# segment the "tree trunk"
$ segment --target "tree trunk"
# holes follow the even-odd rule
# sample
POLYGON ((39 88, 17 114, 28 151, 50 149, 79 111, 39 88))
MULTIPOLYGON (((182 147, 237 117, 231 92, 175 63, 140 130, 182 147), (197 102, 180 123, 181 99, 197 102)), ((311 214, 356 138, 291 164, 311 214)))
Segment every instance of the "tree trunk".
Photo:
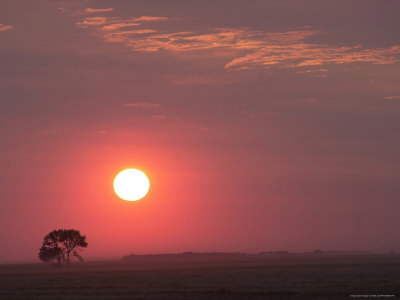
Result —
POLYGON ((67 266, 69 269, 70 263, 70 252, 67 252, 67 266))
POLYGON ((57 257, 57 261, 58 267, 62 267, 61 266, 62 261, 61 263, 61 257, 59 254, 57 257))

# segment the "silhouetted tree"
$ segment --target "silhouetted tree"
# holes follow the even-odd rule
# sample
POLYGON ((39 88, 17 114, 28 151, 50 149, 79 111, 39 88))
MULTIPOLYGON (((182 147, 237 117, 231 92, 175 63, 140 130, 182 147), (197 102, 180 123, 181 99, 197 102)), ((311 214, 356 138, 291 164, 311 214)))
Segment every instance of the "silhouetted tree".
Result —
POLYGON ((42 261, 47 262, 52 262, 56 261, 60 267, 65 260, 68 267, 70 263, 71 255, 76 257, 80 260, 83 260, 82 256, 78 253, 81 249, 87 247, 86 236, 82 236, 78 230, 70 229, 62 229, 58 230, 54 230, 45 236, 42 246, 39 252, 39 257, 42 261))
POLYGON ((42 246, 40 249, 39 256, 40 259, 45 262, 52 262, 52 263, 56 260, 60 266, 63 259, 62 249, 55 247, 42 246))

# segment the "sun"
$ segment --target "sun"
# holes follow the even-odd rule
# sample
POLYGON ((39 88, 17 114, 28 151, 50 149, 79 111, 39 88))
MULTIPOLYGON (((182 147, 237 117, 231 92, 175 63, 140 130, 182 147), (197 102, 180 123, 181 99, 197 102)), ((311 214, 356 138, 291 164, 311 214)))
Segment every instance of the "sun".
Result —
POLYGON ((150 185, 150 182, 148 178, 145 173, 140 170, 136 169, 126 169, 122 171, 115 177, 113 185, 116 194, 121 198, 128 201, 135 201, 140 199, 144 197, 148 193, 150 185))

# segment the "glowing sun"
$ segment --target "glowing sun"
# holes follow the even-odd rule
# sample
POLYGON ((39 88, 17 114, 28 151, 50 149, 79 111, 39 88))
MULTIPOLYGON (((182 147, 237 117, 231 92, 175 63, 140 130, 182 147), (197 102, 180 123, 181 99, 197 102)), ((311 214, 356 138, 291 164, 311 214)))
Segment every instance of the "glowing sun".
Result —
POLYGON ((116 176, 113 184, 115 192, 119 197, 125 200, 130 201, 135 201, 140 199, 144 197, 148 192, 150 186, 150 182, 148 178, 145 173, 137 169, 125 169, 116 176))

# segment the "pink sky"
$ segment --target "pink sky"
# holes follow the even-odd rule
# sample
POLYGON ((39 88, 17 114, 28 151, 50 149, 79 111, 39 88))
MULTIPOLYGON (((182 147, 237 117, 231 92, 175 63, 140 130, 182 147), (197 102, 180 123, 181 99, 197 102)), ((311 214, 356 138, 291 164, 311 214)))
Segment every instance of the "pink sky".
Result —
POLYGON ((131 253, 153 253, 195 251, 265 251, 345 250, 400 251, 398 235, 400 207, 400 76, 399 1, 264 1, 203 1, 127 1, 5 0, 0 3, 0 240, 0 262, 35 261, 44 235, 53 229, 74 228, 87 235, 89 246, 84 253, 86 259, 118 258, 131 253), (147 197, 135 203, 123 201, 113 193, 112 180, 119 171, 129 167, 140 168, 150 176, 151 188, 147 197))

